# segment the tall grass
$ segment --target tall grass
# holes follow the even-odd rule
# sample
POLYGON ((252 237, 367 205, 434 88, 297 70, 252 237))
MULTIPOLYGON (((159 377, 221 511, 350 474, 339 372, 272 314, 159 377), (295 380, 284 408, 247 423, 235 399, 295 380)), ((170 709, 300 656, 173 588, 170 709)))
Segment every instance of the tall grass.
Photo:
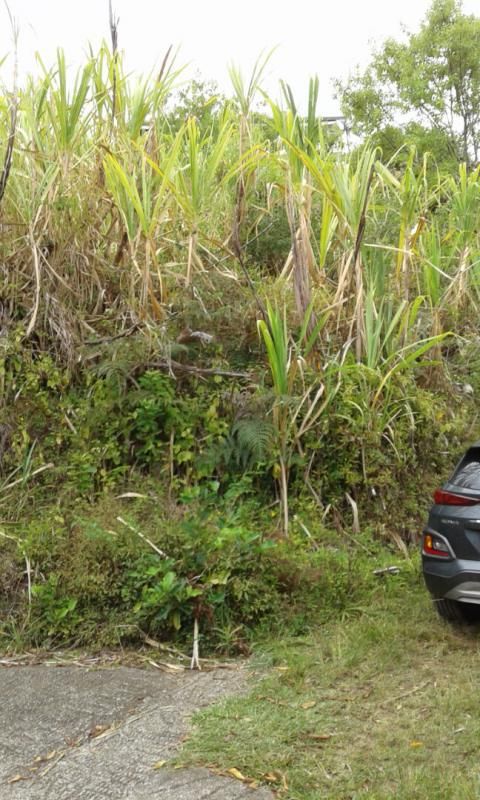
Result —
MULTIPOLYGON (((167 58, 161 73, 137 82, 125 76, 120 53, 103 46, 70 80, 64 53, 59 49, 54 67, 41 66, 41 77, 29 79, 19 93, 15 146, 2 186, 4 194, 0 209, 1 299, 10 324, 30 338, 34 333, 72 364, 85 337, 118 335, 132 322, 148 331, 172 321, 180 308, 195 300, 196 314, 212 327, 211 297, 218 301, 218 281, 245 288, 245 309, 253 289, 263 319, 260 326, 272 373, 284 495, 288 484, 287 447, 298 444, 302 418, 315 419, 321 400, 308 393, 298 413, 284 398, 305 395, 303 362, 309 366, 308 386, 321 386, 327 367, 341 352, 374 377, 363 382, 370 409, 389 421, 396 376, 407 371, 413 376, 431 348, 441 365, 443 339, 450 328, 466 334, 475 325, 479 295, 480 242, 478 221, 479 174, 461 165, 457 175, 441 176, 428 159, 419 162, 414 149, 407 152, 403 169, 382 163, 381 154, 367 145, 351 153, 339 142, 330 143, 317 111, 318 81, 310 82, 308 115, 300 117, 291 91, 285 83, 283 106, 266 97, 267 111, 255 107, 268 57, 258 61, 247 85, 236 68, 230 70, 235 95, 206 125, 193 113, 180 127, 173 126, 170 112, 180 72, 167 58), (290 241, 274 268, 250 257, 252 240, 269 249, 269 229, 277 223, 290 241), (280 294, 286 310, 284 318, 264 306, 280 294)), ((11 142, 12 105, 6 92, 0 106, 0 141, 11 142)), ((288 529, 288 509, 284 499, 284 528, 288 529)), ((228 328, 228 313, 218 328, 228 328)))

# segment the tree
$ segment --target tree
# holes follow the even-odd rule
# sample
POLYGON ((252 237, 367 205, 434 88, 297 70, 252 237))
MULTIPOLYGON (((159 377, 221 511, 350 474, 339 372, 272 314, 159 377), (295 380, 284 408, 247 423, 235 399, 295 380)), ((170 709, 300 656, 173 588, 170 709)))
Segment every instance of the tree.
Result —
POLYGON ((375 134, 402 118, 405 123, 417 122, 423 130, 435 130, 451 153, 471 166, 478 162, 480 151, 480 18, 463 13, 461 0, 434 0, 418 32, 408 34, 405 42, 389 38, 375 55, 364 73, 357 72, 345 85, 337 84, 343 112, 351 122, 355 132, 365 135, 375 134))
POLYGON ((205 80, 198 74, 170 96, 170 109, 168 113, 168 121, 172 129, 176 131, 191 117, 195 118, 202 132, 210 130, 214 127, 221 108, 225 105, 226 99, 219 90, 215 81, 205 80))

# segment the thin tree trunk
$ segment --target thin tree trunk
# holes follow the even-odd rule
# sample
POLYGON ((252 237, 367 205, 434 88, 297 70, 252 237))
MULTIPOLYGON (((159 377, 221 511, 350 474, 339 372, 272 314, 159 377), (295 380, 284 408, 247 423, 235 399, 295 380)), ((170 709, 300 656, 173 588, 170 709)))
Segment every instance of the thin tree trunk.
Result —
POLYGON ((364 353, 365 331, 364 308, 363 270, 360 252, 357 255, 355 263, 355 318, 356 336, 355 340, 356 356, 357 362, 361 362, 364 353))
POLYGON ((287 468, 284 456, 280 455, 280 494, 282 510, 283 526, 283 533, 286 538, 289 534, 289 515, 288 492, 288 479, 287 468))
POLYGON ((190 286, 192 278, 193 264, 193 257, 195 246, 195 234, 196 233, 192 232, 189 237, 188 250, 187 269, 185 285, 188 287, 190 286))

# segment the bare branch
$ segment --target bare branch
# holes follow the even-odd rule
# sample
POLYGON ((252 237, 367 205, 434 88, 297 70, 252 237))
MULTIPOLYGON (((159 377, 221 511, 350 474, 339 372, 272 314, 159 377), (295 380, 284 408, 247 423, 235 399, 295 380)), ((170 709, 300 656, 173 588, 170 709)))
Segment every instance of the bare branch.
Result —
POLYGON ((180 363, 169 359, 169 360, 150 362, 144 365, 147 369, 156 368, 161 369, 165 369, 173 373, 176 371, 195 374, 201 377, 216 376, 251 380, 252 376, 251 374, 243 372, 228 371, 214 368, 202 368, 180 363))

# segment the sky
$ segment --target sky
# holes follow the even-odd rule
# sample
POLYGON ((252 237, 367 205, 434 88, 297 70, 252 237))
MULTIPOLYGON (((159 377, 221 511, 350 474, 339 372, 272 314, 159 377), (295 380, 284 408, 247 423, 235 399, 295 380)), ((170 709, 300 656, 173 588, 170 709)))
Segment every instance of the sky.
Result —
MULTIPOLYGON (((119 20, 119 48, 124 51, 126 67, 131 72, 147 74, 160 64, 168 46, 178 47, 177 65, 189 64, 184 78, 199 72, 203 78, 215 80, 222 91, 229 93, 228 64, 235 63, 247 77, 260 53, 276 48, 266 71, 263 87, 275 97, 279 97, 278 82, 282 78, 291 85, 300 108, 306 98, 309 77, 318 73, 320 81, 319 110, 324 116, 339 113, 332 84, 334 78, 345 79, 358 66, 366 66, 373 48, 389 36, 401 37, 402 26, 415 31, 430 5, 430 0, 269 0, 153 0, 112 0, 114 11, 119 20)), ((63 46, 68 63, 75 67, 81 63, 89 42, 96 48, 103 38, 108 38, 108 0, 8 0, 10 9, 20 28, 19 59, 21 76, 35 69, 35 54, 37 50, 48 65, 53 63, 56 47, 63 46)), ((7 11, 0 0, 0 57, 13 51, 7 11)), ((463 11, 480 16, 480 0, 464 0, 463 11)), ((2 70, 3 81, 8 79, 8 60, 2 70)))

